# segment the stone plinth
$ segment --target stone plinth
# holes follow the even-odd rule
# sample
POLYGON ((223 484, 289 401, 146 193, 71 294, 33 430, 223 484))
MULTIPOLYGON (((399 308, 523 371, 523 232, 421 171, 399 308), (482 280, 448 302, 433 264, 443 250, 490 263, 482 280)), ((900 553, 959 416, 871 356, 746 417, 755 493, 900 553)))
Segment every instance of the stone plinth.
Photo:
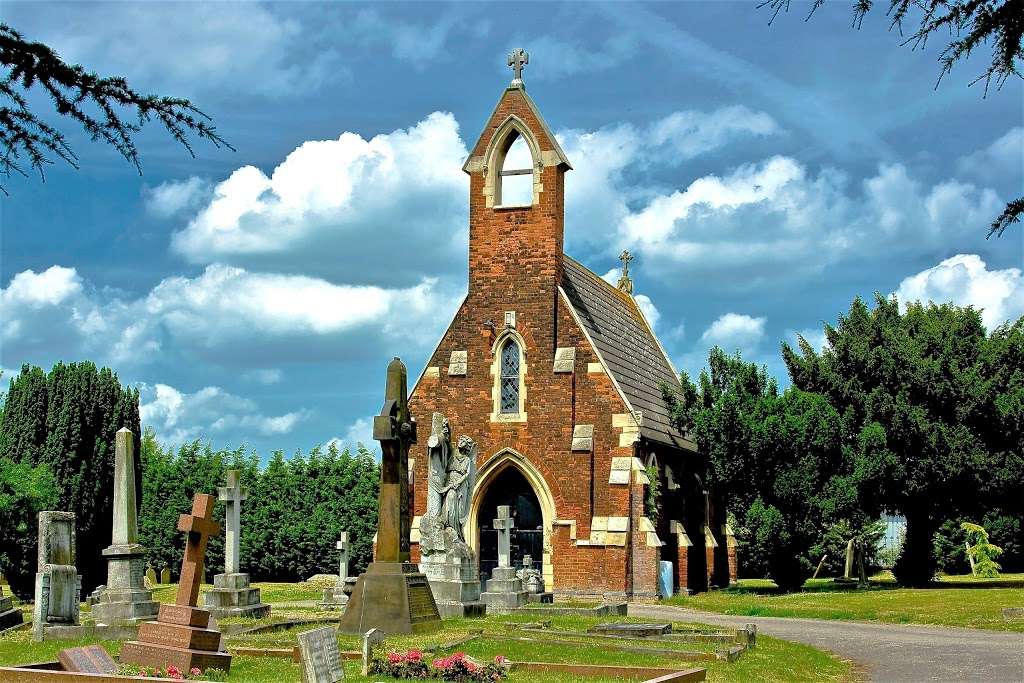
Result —
POLYGON ((486 582, 486 591, 481 594, 480 598, 486 604, 488 613, 504 613, 522 606, 528 601, 528 592, 523 588, 522 581, 516 576, 516 570, 512 567, 503 567, 499 566, 492 571, 492 578, 486 582))
POLYGON ((237 617, 260 618, 268 615, 271 609, 270 605, 261 602, 260 588, 250 587, 250 576, 246 573, 215 574, 214 581, 214 588, 204 594, 204 607, 214 618, 237 617))
POLYGON ((138 640, 126 642, 122 645, 119 658, 122 663, 164 668, 173 665, 184 671, 188 671, 194 667, 203 670, 214 667, 228 672, 232 656, 221 650, 221 633, 209 628, 210 612, 196 607, 164 604, 160 606, 157 620, 140 624, 138 640))
POLYGON ((420 565, 420 569, 427 577, 441 618, 456 617, 482 617, 486 615, 486 605, 480 601, 481 586, 474 562, 470 559, 446 558, 435 554, 424 558, 420 565))
POLYGON ((108 558, 108 575, 106 587, 96 598, 96 602, 92 606, 92 614, 98 625, 129 625, 152 619, 157 616, 159 605, 152 597, 152 591, 145 587, 145 549, 139 544, 110 545, 101 552, 108 558))
POLYGON ((359 576, 348 605, 339 625, 339 632, 354 635, 361 635, 375 627, 387 634, 431 632, 440 627, 440 616, 426 576, 418 571, 416 565, 405 562, 375 562, 370 564, 365 573, 359 576))
POLYGON ((76 549, 75 515, 69 512, 55 511, 41 511, 39 515, 37 574, 35 580, 33 619, 33 636, 36 641, 43 641, 46 628, 55 625, 77 625, 79 621, 81 579, 75 567, 76 549))
POLYGON ((21 610, 14 607, 12 597, 3 595, 2 589, 0 589, 0 631, 19 625, 23 623, 23 615, 21 610))

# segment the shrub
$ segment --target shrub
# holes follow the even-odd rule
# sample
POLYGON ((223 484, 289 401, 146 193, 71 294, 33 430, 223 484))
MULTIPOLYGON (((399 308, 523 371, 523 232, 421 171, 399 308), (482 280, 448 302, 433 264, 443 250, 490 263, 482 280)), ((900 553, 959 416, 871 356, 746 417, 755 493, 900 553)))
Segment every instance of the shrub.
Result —
POLYGON ((960 520, 949 519, 942 523, 934 535, 933 550, 935 556, 937 569, 946 574, 965 574, 970 572, 969 562, 966 553, 967 532, 961 527, 960 520))
POLYGON ((962 522, 961 527, 966 533, 970 547, 967 549, 974 561, 974 574, 979 577, 986 578, 995 578, 999 576, 1000 565, 994 559, 1003 553, 1001 548, 990 543, 988 534, 984 527, 968 522, 962 522))

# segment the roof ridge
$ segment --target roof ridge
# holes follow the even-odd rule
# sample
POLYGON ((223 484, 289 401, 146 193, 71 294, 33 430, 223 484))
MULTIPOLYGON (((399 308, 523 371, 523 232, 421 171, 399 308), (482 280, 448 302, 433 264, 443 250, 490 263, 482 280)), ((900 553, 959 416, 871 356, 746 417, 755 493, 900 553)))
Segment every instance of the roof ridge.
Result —
POLYGON ((590 276, 596 281, 600 282, 602 286, 608 289, 625 302, 630 303, 639 313, 639 308, 631 294, 624 291, 613 285, 582 263, 563 252, 563 257, 571 261, 582 269, 584 273, 590 276))

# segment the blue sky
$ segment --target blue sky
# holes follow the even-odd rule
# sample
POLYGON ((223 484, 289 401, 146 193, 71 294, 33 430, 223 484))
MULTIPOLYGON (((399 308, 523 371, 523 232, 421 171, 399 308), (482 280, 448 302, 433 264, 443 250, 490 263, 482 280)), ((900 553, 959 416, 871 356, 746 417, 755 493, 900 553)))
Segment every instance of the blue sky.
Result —
POLYGON ((612 279, 619 251, 629 248, 636 292, 677 367, 696 372, 714 343, 766 364, 785 383, 778 345, 800 332, 820 346, 822 322, 834 321, 856 295, 887 294, 982 306, 989 326, 1024 313, 1022 230, 986 241, 985 226, 1024 185, 1024 90, 1018 80, 987 97, 969 83, 988 63, 982 51, 935 88, 939 43, 911 52, 877 12, 852 31, 849 4, 836 0, 805 23, 799 6, 769 27, 767 12, 743 2, 694 2, 650 5, 238 3, 3 3, 3 21, 101 73, 122 74, 139 90, 189 97, 213 118, 236 152, 197 143, 194 161, 153 125, 139 137, 144 176, 112 152, 66 127, 82 169, 51 165, 42 184, 37 178, 5 180, 0 268, 0 367, 86 358, 111 366, 142 391, 142 418, 168 443, 199 437, 224 447, 247 443, 260 451, 305 449, 332 439, 370 441, 369 417, 380 408, 385 362, 399 354, 416 377, 465 291, 468 181, 460 165, 508 80, 505 53, 521 45, 532 55, 523 79, 575 167, 567 177, 566 252, 612 279))

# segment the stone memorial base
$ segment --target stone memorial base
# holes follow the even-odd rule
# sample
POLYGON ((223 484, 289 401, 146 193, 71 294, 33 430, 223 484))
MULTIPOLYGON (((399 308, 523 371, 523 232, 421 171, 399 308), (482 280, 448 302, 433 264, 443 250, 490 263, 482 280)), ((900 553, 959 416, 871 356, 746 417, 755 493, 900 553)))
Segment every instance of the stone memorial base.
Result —
POLYGON ((122 663, 142 666, 166 668, 172 665, 189 672, 193 667, 203 670, 214 668, 230 671, 231 655, 220 650, 221 635, 219 631, 209 628, 210 612, 196 607, 162 604, 156 621, 145 622, 140 625, 137 640, 123 643, 119 658, 122 663))
POLYGON ((523 588, 522 581, 517 577, 515 567, 496 567, 492 573, 492 578, 486 582, 486 591, 481 594, 481 600, 486 604, 488 614, 500 614, 520 607, 528 601, 528 592, 523 588))
POLYGON ((244 573, 216 574, 214 580, 214 588, 204 594, 204 609, 217 619, 232 617, 262 618, 270 614, 271 606, 261 602, 260 589, 251 587, 249 574, 244 573))
POLYGON ((480 601, 480 583, 474 562, 470 559, 443 559, 434 562, 429 555, 420 565, 420 569, 427 577, 441 618, 458 617, 462 618, 486 616, 486 605, 480 601))
POLYGON ((103 625, 126 625, 135 624, 155 618, 158 614, 159 604, 153 600, 151 590, 145 588, 144 576, 145 572, 144 548, 137 544, 110 545, 101 552, 108 560, 108 584, 99 588, 91 595, 92 615, 97 623, 103 625))
POLYGON ((552 592, 541 592, 537 593, 529 592, 527 596, 528 603, 552 604, 554 601, 552 592))
POLYGON ((334 610, 344 610, 349 600, 349 595, 345 593, 344 586, 340 587, 336 586, 331 588, 327 588, 323 590, 323 601, 318 605, 320 609, 329 611, 334 610))
POLYGON ((387 634, 402 634, 430 632, 440 627, 440 616, 427 578, 414 564, 406 562, 373 562, 357 580, 348 605, 339 623, 339 633, 362 635, 374 627, 387 634))
POLYGON ((13 598, 10 596, 0 596, 0 631, 22 624, 24 620, 22 611, 13 606, 13 598))

